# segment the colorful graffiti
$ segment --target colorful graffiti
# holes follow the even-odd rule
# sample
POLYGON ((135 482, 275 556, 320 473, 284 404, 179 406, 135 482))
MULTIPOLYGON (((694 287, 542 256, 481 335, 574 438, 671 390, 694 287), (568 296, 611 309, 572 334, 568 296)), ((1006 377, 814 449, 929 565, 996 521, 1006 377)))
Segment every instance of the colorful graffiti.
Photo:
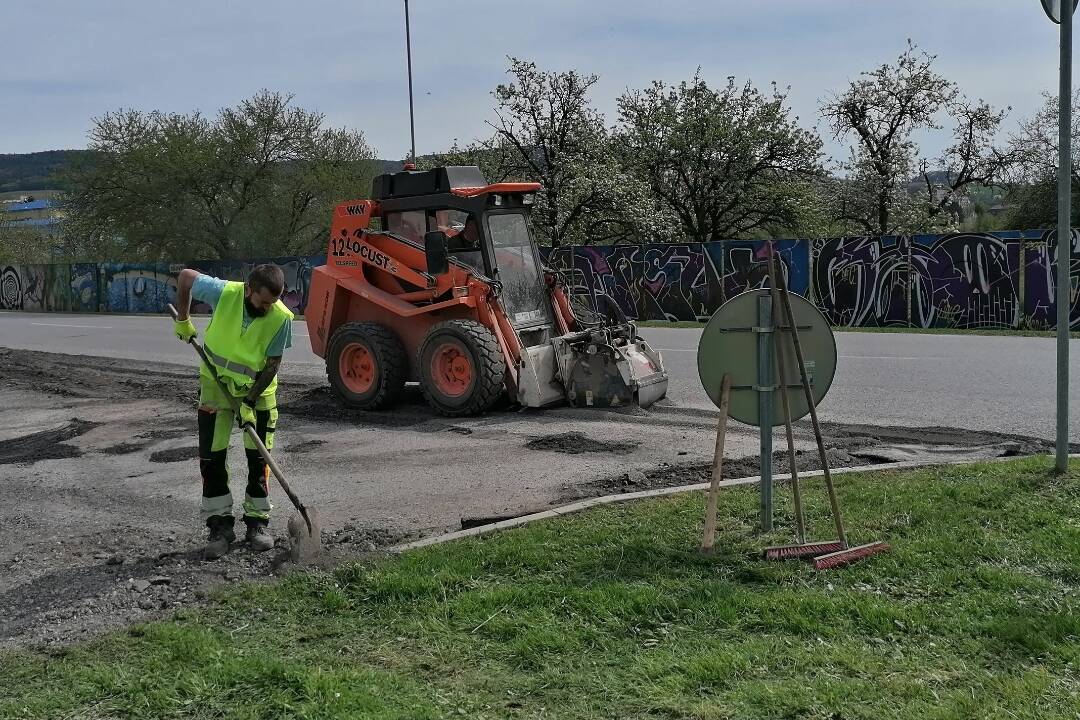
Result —
MULTIPOLYGON (((812 299, 835 326, 910 326, 931 328, 1012 327, 1051 328, 1055 320, 1056 233, 1049 231, 898 237, 857 237, 774 241, 790 289, 812 299)), ((767 285, 766 245, 761 241, 731 241, 704 243, 561 247, 542 249, 547 264, 561 272, 573 295, 604 313, 616 306, 626 318, 640 320, 704 320, 733 295, 767 285)), ((183 265, 166 263, 104 263, 98 264, 0 265, 0 310, 160 313, 175 299, 176 277, 183 265)), ((271 262, 281 267, 287 280, 283 301, 298 315, 305 309, 312 268, 326 263, 323 256, 190 263, 205 274, 241 281, 256 263, 271 262)), ((1072 234, 1071 326, 1080 328, 1080 231, 1072 234)), ((196 312, 210 310, 196 303, 196 312)))
MULTIPOLYGON (((602 308, 607 301, 616 304, 627 318, 647 320, 705 320, 728 298, 747 290, 766 285, 768 277, 764 243, 730 241, 704 244, 656 244, 637 246, 590 246, 547 250, 545 257, 548 264, 562 273, 572 293, 582 298, 592 306, 602 308)), ((806 294, 809 241, 781 241, 774 246, 782 259, 789 285, 793 291, 806 294)))
POLYGON ((1048 326, 1053 308, 1053 265, 1045 254, 1048 243, 1045 233, 1007 233, 975 234, 961 233, 942 236, 831 239, 815 243, 812 260, 814 297, 820 309, 833 324, 851 326, 908 326, 928 328, 1001 328, 1025 326, 1048 326), (1021 257, 1027 258, 1022 268, 1021 257))
POLYGON ((38 265, 37 264, 0 266, 0 310, 47 311, 62 311, 70 309, 70 296, 64 283, 68 266, 38 265))
MULTIPOLYGON (((1051 231, 899 237, 856 237, 815 240, 801 239, 774 241, 790 290, 812 298, 833 324, 843 326, 901 326, 955 328, 988 327, 1052 327, 1056 311, 1054 299, 1056 238, 1051 231)), ((766 286, 768 275, 763 241, 722 241, 702 244, 559 248, 548 253, 548 263, 565 273, 572 291, 594 302, 610 298, 631 318, 646 320, 699 320, 707 318, 728 298, 748 290, 766 286)), ((1080 277, 1080 233, 1073 233, 1073 278, 1080 277)), ((1074 281, 1072 300, 1072 326, 1080 326, 1080 295, 1074 281)))
POLYGON ((78 312, 95 312, 102 308, 100 301, 99 280, 98 282, 99 268, 97 264, 86 263, 70 265, 70 284, 71 310, 78 312))
MULTIPOLYGON (((74 264, 0 265, 0 310, 72 312, 164 313, 167 305, 175 300, 177 274, 186 264, 166 263, 78 263, 74 264)), ((296 314, 302 314, 307 298, 312 268, 325 263, 325 256, 260 259, 256 260, 195 262, 188 265, 208 274, 226 279, 243 280, 255 265, 267 262, 277 264, 285 274, 286 286, 282 299, 296 314)), ((195 312, 209 312, 210 307, 194 303, 195 312)))

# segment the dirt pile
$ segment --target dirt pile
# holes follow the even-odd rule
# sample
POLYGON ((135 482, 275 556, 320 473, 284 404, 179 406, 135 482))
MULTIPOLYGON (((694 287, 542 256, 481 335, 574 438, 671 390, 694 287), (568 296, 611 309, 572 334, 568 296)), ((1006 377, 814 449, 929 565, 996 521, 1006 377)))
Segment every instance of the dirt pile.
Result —
POLYGON ((641 443, 635 442, 606 442, 593 439, 579 432, 567 432, 559 434, 545 436, 534 439, 526 443, 525 447, 531 450, 550 451, 573 455, 588 453, 606 453, 618 455, 630 454, 641 443))
POLYGON ((199 450, 197 446, 189 446, 162 450, 153 452, 150 456, 149 461, 155 463, 167 463, 193 460, 199 457, 199 450))

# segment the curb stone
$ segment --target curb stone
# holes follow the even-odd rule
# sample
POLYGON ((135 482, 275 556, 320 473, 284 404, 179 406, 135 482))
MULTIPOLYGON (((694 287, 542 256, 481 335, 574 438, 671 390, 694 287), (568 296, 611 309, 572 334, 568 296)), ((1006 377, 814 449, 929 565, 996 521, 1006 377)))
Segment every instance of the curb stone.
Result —
MULTIPOLYGON (((707 490, 711 482, 693 484, 595 497, 561 506, 552 509, 486 525, 432 536, 386 548, 388 553, 402 553, 412 550, 478 536, 521 526, 535 522, 578 513, 598 506, 684 493, 707 490)), ((940 466, 971 464, 979 462, 1006 462, 1021 459, 1018 455, 979 460, 935 461, 909 461, 829 469, 833 477, 844 475, 890 470, 900 470, 940 466)), ((735 487, 759 484, 760 475, 722 480, 719 487, 735 487)), ((823 470, 812 470, 799 473, 800 479, 823 476, 823 470)), ((790 480, 790 473, 777 473, 773 475, 774 481, 790 480)), ((1069 454, 1070 459, 1080 458, 1080 454, 1069 454)), ((1025 457, 1040 457, 1040 455, 1030 455, 1025 457)))

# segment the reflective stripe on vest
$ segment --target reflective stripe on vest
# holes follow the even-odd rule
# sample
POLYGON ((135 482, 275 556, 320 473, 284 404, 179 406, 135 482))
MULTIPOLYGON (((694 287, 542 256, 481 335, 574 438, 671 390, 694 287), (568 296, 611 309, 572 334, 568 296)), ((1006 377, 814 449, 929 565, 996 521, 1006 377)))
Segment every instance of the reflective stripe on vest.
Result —
POLYGON ((204 344, 203 348, 209 358, 216 366, 248 377, 253 380, 257 378, 258 371, 241 363, 231 361, 224 357, 216 353, 210 348, 204 344))

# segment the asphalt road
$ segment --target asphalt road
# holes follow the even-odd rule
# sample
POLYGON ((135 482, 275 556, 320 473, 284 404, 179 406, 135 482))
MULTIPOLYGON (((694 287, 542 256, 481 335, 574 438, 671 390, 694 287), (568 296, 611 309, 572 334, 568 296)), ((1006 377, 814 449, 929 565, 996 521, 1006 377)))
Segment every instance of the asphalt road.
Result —
MULTIPOLYGON (((995 431, 1048 438, 1054 436, 1055 344, 1052 338, 988 336, 837 332, 839 358, 836 379, 820 410, 821 418, 838 422, 913 427, 936 426, 995 431)), ((0 346, 41 351, 176 363, 193 363, 192 351, 174 340, 168 318, 143 316, 0 313, 0 346)), ((663 353, 671 378, 668 397, 677 406, 704 409, 713 407, 697 381, 696 350, 700 330, 646 328, 643 335, 663 353)), ((294 331, 294 346, 286 355, 286 373, 321 376, 324 362, 309 350, 306 325, 298 322, 294 331)), ((1074 382, 1070 394, 1070 440, 1080 441, 1080 396, 1074 382)), ((1080 376, 1080 341, 1071 341, 1071 376, 1080 376)), ((207 318, 196 318, 197 327, 204 328, 207 318)))

